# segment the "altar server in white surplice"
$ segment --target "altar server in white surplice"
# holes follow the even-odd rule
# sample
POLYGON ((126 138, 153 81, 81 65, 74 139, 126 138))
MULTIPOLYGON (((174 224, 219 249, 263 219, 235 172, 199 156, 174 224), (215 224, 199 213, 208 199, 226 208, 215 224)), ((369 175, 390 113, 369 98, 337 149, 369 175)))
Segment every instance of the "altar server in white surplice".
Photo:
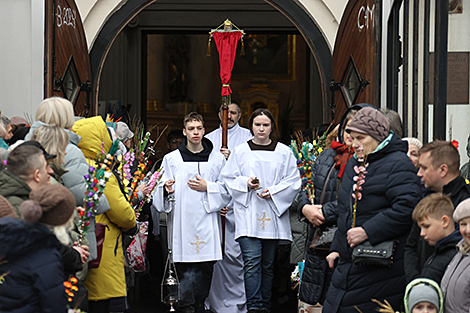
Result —
POLYGON ((220 218, 219 211, 228 204, 230 198, 219 176, 226 160, 221 153, 212 153, 213 147, 211 141, 203 137, 204 133, 203 119, 200 114, 192 112, 185 116, 183 132, 186 138, 183 144, 176 150, 166 155, 163 160, 162 165, 164 172, 162 179, 155 193, 152 208, 160 212, 169 212, 165 207, 165 202, 168 194, 173 194, 175 199, 175 205, 173 213, 173 233, 172 237, 173 249, 173 256, 181 286, 181 299, 178 305, 178 312, 204 312, 204 300, 208 295, 212 276, 213 266, 217 260, 222 259, 220 218))
POLYGON ((252 140, 235 148, 222 172, 222 176, 233 199, 233 204, 235 219, 235 237, 240 245, 244 261, 244 274, 247 311, 252 310, 256 312, 270 312, 270 303, 273 274, 273 265, 279 240, 292 240, 288 209, 301 186, 301 180, 296 165, 296 160, 290 148, 274 140, 273 136, 276 132, 275 120, 270 112, 266 109, 256 109, 250 117, 249 126, 254 136, 252 140))
MULTIPOLYGON (((212 281, 209 296, 206 300, 206 309, 210 309, 214 313, 246 313, 245 298, 245 293, 243 267, 243 259, 240 247, 237 241, 235 241, 235 219, 232 204, 228 204, 228 210, 225 214, 225 236, 224 255, 222 260, 218 261, 214 266, 212 281)), ((250 130, 242 127, 238 124, 241 114, 238 104, 233 103, 228 106, 228 148, 221 148, 220 152, 228 159, 232 150, 237 146, 248 141, 253 137, 250 130)), ((221 126, 205 136, 205 137, 211 140, 214 145, 214 151, 221 147, 222 137, 222 128, 221 126)), ((222 106, 219 112, 219 119, 222 120, 222 106)))

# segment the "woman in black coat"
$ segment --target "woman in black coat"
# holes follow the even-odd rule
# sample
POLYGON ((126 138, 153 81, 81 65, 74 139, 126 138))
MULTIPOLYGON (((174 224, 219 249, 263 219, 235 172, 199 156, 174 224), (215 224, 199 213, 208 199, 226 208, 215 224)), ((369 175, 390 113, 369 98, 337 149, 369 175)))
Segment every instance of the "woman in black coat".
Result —
MULTIPOLYGON (((320 228, 331 227, 336 225, 338 216, 337 207, 337 191, 342 179, 347 162, 353 153, 351 146, 352 142, 348 133, 345 132, 345 128, 359 110, 366 106, 371 106, 367 104, 359 104, 351 107, 344 113, 339 124, 338 135, 338 141, 333 141, 331 148, 324 151, 318 158, 314 164, 312 170, 314 185, 315 204, 312 205, 304 191, 300 191, 299 195, 296 199, 297 210, 300 218, 309 224, 309 237, 307 241, 310 246, 316 231, 320 228)), ((329 269, 326 257, 329 253, 329 247, 320 249, 312 249, 307 246, 307 253, 305 259, 305 265, 302 276, 299 293, 299 299, 308 304, 313 305, 324 302, 325 297, 331 277, 332 269, 329 269)))
POLYGON ((365 108, 358 112, 347 129, 351 136, 355 155, 347 164, 342 183, 338 193, 338 228, 333 241, 330 254, 327 259, 331 267, 338 256, 339 261, 333 275, 323 308, 324 312, 334 313, 339 312, 358 312, 357 308, 363 312, 375 312, 377 305, 370 299, 387 300, 394 307, 401 306, 406 283, 403 264, 404 248, 412 223, 412 211, 421 198, 421 185, 414 166, 406 154, 408 149, 407 143, 400 140, 394 133, 389 131, 389 124, 386 118, 375 108, 365 108), (373 245, 392 239, 397 240, 392 267, 353 264, 351 256, 353 247, 367 240, 373 245), (367 165, 364 182, 360 186, 359 193, 353 192, 354 179, 363 163, 358 161, 357 156, 363 157, 367 165), (355 201, 353 194, 358 197, 355 223, 353 228, 353 208, 355 201))

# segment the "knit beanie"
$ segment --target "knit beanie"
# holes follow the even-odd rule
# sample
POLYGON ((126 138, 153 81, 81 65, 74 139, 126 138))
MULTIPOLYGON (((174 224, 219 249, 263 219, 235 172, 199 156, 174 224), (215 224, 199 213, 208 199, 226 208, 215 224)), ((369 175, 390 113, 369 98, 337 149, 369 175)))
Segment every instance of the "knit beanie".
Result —
POLYGON ((20 125, 22 124, 27 125, 28 123, 28 121, 22 117, 18 116, 15 116, 10 119, 10 124, 13 125, 20 125))
POLYGON ((123 122, 117 122, 116 131, 118 138, 119 139, 123 142, 125 142, 130 139, 134 137, 134 133, 130 130, 127 124, 123 122))
POLYGON ((419 139, 412 137, 405 137, 407 138, 402 138, 402 140, 407 141, 409 145, 414 145, 419 149, 421 149, 423 145, 419 139))
POLYGON ((413 310, 414 306, 421 302, 428 302, 433 304, 436 308, 437 312, 439 312, 439 294, 435 288, 425 283, 414 286, 409 293, 408 305, 410 312, 413 310))
POLYGON ((18 216, 15 212, 14 208, 13 207, 5 197, 1 196, 0 197, 0 218, 9 217, 18 218, 18 216))
POLYGON ((454 211, 453 216, 453 220, 457 223, 464 218, 469 217, 470 217, 470 198, 459 203, 454 211))
POLYGON ((388 120, 380 111, 375 108, 370 107, 366 107, 358 111, 358 112, 351 121, 349 126, 346 130, 349 134, 352 130, 370 136, 379 142, 381 142, 387 137, 389 133, 390 125, 388 120))
POLYGON ((70 218, 76 208, 76 201, 74 195, 65 187, 61 185, 44 185, 30 192, 30 200, 24 201, 19 208, 25 221, 32 223, 40 221, 39 222, 50 225, 56 226, 65 224, 70 218))

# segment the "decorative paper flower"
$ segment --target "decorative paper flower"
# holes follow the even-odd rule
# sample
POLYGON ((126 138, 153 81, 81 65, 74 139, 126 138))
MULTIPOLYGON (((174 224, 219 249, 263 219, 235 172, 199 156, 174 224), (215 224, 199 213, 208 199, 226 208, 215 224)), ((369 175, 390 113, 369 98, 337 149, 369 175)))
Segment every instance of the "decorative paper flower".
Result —
POLYGON ((353 208, 353 220, 352 227, 355 227, 356 215, 357 205, 357 201, 361 200, 362 198, 362 193, 359 191, 362 191, 362 186, 365 182, 365 176, 367 173, 366 169, 369 165, 370 164, 364 162, 366 162, 366 157, 362 156, 359 156, 357 161, 362 163, 359 166, 355 165, 354 170, 357 175, 353 177, 353 181, 356 183, 353 185, 353 191, 352 196, 355 200, 353 208))
POLYGON ((96 208, 99 202, 100 197, 104 191, 107 182, 111 174, 107 171, 112 163, 113 157, 109 154, 101 161, 104 163, 99 163, 97 167, 90 166, 88 170, 88 174, 84 175, 85 181, 87 185, 87 189, 84 196, 84 207, 77 207, 79 215, 78 228, 79 233, 78 244, 81 244, 89 229, 90 219, 94 216, 96 208))
POLYGON ((123 177, 129 181, 132 179, 131 171, 130 168, 133 163, 135 159, 134 151, 131 148, 131 150, 127 152, 124 156, 124 161, 125 163, 123 165, 123 177))
MULTIPOLYGON (((75 285, 78 283, 78 279, 74 277, 70 277, 68 280, 63 282, 63 284, 65 288, 65 294, 66 292, 68 302, 70 303, 72 302, 74 297, 78 294, 79 288, 75 285)), ((70 308, 68 304, 67 309, 67 313, 86 313, 77 308, 70 308)), ((78 306, 79 303, 75 305, 78 306)))
POLYGON ((150 202, 153 197, 153 191, 155 187, 160 181, 163 175, 163 171, 161 167, 151 175, 150 180, 148 183, 148 191, 143 200, 142 199, 136 207, 135 206, 135 211, 140 212, 145 202, 150 202))

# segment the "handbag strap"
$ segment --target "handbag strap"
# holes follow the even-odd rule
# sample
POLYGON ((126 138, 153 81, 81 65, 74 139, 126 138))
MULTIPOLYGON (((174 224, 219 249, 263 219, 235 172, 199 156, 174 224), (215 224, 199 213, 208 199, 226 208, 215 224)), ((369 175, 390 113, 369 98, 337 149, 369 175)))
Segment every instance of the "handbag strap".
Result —
POLYGON ((326 177, 322 192, 320 199, 320 204, 323 204, 323 200, 325 195, 326 186, 328 182, 332 172, 335 167, 335 164, 333 164, 333 165, 329 171, 327 177, 326 177))

